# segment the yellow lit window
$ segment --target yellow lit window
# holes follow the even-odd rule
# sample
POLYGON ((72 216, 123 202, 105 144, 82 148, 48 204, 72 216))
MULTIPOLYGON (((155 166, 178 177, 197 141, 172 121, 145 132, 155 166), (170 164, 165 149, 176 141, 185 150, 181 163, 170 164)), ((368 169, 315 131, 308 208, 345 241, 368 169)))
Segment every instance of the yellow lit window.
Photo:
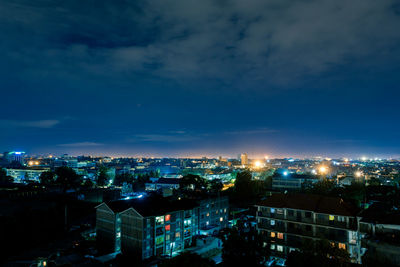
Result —
POLYGON ((332 221, 334 220, 334 216, 333 215, 329 215, 329 220, 332 221))
POLYGON ((276 235, 275 232, 271 232, 271 238, 275 238, 276 235))
POLYGON ((339 243, 338 245, 339 249, 346 249, 346 245, 343 243, 339 243))
POLYGON ((283 233, 278 233, 278 239, 283 239, 283 233))

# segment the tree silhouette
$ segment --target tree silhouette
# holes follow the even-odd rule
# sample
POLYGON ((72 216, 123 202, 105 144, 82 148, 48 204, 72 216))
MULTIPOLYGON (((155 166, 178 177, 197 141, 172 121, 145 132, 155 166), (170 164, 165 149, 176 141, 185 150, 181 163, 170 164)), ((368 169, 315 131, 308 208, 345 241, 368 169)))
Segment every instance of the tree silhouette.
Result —
POLYGON ((6 170, 2 168, 0 168, 0 182, 3 183, 8 183, 13 182, 13 178, 10 176, 8 176, 6 170))
POLYGON ((57 175, 56 182, 56 183, 62 187, 63 187, 63 191, 65 192, 69 189, 78 189, 81 183, 81 176, 76 173, 72 168, 63 166, 58 168, 55 171, 56 177, 57 175))
POLYGON ((41 174, 39 177, 40 183, 44 185, 51 185, 55 183, 55 173, 51 171, 47 171, 42 173, 41 174))

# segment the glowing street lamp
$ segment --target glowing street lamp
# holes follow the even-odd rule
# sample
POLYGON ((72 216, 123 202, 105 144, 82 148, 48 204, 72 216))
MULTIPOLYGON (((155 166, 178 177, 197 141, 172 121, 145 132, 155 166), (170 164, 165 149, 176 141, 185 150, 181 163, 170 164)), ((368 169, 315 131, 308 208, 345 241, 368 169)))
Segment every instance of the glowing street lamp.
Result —
POLYGON ((319 168, 319 172, 322 174, 326 174, 328 171, 327 167, 322 166, 320 167, 319 168))
POLYGON ((261 161, 256 161, 254 164, 254 165, 256 168, 260 168, 262 165, 261 161))
POLYGON ((359 178, 362 176, 362 172, 361 171, 357 171, 355 174, 356 177, 359 178))

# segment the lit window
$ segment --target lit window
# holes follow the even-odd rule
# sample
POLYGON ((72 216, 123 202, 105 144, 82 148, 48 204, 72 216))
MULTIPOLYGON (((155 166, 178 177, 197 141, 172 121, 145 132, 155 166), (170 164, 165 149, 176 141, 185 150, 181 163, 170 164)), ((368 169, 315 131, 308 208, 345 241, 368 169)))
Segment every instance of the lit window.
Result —
POLYGON ((209 225, 209 221, 208 222, 207 220, 206 225, 209 225))
POLYGON ((170 221, 171 214, 170 216, 169 214, 165 216, 165 221, 170 221))
POLYGON ((209 214, 208 212, 206 216, 209 216, 209 214))
POLYGON ((277 245, 277 251, 282 252, 283 252, 283 246, 279 245, 277 245))
POLYGON ((165 228, 166 231, 170 231, 170 225, 166 225, 165 228))
POLYGON ((270 247, 271 250, 275 250, 275 244, 271 244, 270 247))
POLYGON ((176 232, 175 236, 178 240, 180 237, 180 232, 176 232))
POLYGON ((220 217, 220 222, 224 221, 223 220, 223 217, 220 217))
POLYGON ((334 217, 336 216, 333 215, 329 215, 329 219, 330 221, 334 221, 334 217))
POLYGON ((159 225, 164 223, 164 217, 163 216, 159 216, 157 217, 156 218, 156 224, 159 225))
POLYGON ((278 239, 283 239, 283 233, 278 233, 278 239))
POLYGON ((166 241, 170 240, 170 235, 166 235, 166 239, 165 237, 166 241))
POLYGON ((275 209, 273 208, 271 208, 270 212, 273 213, 275 213, 275 209))
POLYGON ((275 225, 275 220, 271 220, 270 223, 270 225, 273 225, 271 226, 275 225))
POLYGON ((346 244, 342 243, 339 243, 338 245, 339 249, 344 249, 345 251, 346 248, 346 244))
POLYGON ((224 210, 224 213, 228 212, 227 211, 226 207, 224 210))
POLYGON ((275 238, 276 235, 275 232, 271 232, 271 238, 275 238))

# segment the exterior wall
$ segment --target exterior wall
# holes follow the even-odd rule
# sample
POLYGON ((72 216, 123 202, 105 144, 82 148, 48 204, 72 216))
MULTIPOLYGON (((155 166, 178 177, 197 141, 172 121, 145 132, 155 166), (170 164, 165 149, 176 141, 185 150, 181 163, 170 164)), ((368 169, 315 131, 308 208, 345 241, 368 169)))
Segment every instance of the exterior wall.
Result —
POLYGON ((321 239, 327 239, 333 244, 348 251, 354 262, 361 263, 361 247, 360 234, 357 230, 357 222, 356 218, 350 217, 333 215, 316 213, 309 211, 281 208, 276 208, 259 206, 257 216, 257 225, 259 232, 266 236, 271 245, 271 249, 276 256, 285 256, 291 251, 301 246, 304 241, 309 241, 321 239))
POLYGON ((199 217, 199 230, 203 230, 211 228, 220 229, 228 227, 229 204, 228 197, 218 197, 220 198, 205 199, 200 202, 199 217))
POLYGON ((133 253, 141 253, 143 241, 143 217, 139 214, 133 209, 128 209, 120 214, 121 224, 121 233, 120 237, 121 239, 120 243, 122 252, 133 253))
POLYGON ((111 252, 115 251, 116 233, 116 228, 115 230, 116 222, 116 217, 113 211, 106 206, 108 205, 102 204, 97 207, 96 212, 96 239, 99 245, 99 249, 107 252, 111 252))

